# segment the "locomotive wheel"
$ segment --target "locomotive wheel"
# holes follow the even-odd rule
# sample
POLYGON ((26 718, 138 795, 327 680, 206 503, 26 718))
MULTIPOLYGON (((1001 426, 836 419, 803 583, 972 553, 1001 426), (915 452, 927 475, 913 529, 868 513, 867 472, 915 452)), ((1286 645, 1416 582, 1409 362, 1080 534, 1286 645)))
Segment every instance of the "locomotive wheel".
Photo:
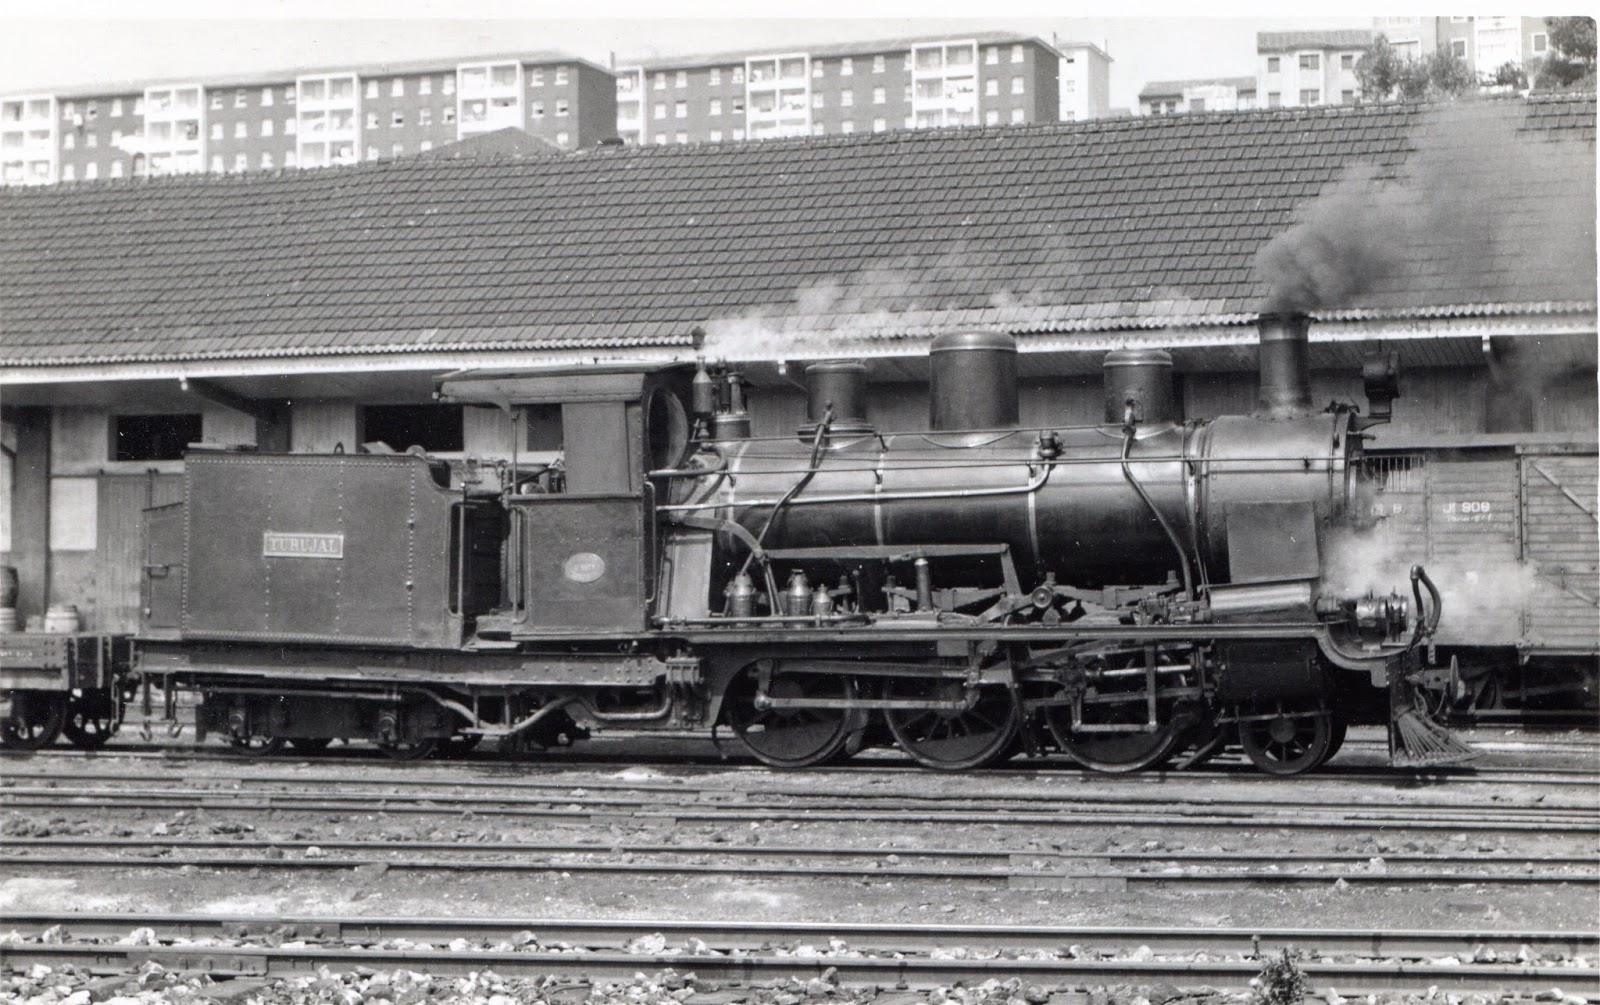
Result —
MULTIPOLYGON (((1018 735, 1019 717, 1007 689, 1000 687, 980 688, 976 703, 967 710, 885 709, 884 717, 899 746, 918 763, 937 770, 962 770, 990 765, 1021 748, 1012 746, 1018 735)), ((945 701, 960 701, 966 693, 962 681, 947 679, 892 679, 885 684, 885 698, 945 701)))
POLYGON ((61 730, 71 745, 84 750, 94 750, 103 747, 118 730, 119 724, 115 717, 96 713, 74 703, 68 710, 61 730))
POLYGON ((256 757, 269 756, 280 752, 288 742, 285 738, 253 735, 249 737, 229 737, 228 742, 231 751, 242 756, 256 757))
POLYGON ((0 746, 9 749, 36 750, 50 745, 61 733, 65 718, 65 700, 56 694, 31 692, 15 692, 12 716, 0 722, 0 746))
POLYGON ((1322 757, 1318 766, 1325 764, 1333 758, 1341 748, 1347 734, 1348 724, 1344 718, 1335 716, 1332 721, 1330 742, 1327 750, 1322 757))
POLYGON ((390 759, 400 761, 422 760, 429 757, 438 749, 440 741, 434 737, 402 742, 378 742, 379 749, 390 759))
POLYGON ((434 755, 441 759, 447 759, 463 757, 477 747, 483 738, 481 734, 459 734, 440 741, 434 755))
MULTIPOLYGON (((859 714, 843 709, 758 709, 754 702, 758 684, 754 669, 742 674, 732 682, 724 699, 724 706, 730 726, 753 756, 767 765, 787 769, 807 767, 830 761, 843 750, 852 733, 862 728, 859 714)), ((853 688, 847 679, 814 674, 790 674, 773 677, 769 693, 773 698, 850 698, 853 688)))
POLYGON ((289 743, 297 752, 306 753, 315 753, 326 749, 331 743, 333 739, 326 737, 296 737, 289 739, 289 743))
POLYGON ((1265 772, 1278 775, 1295 775, 1314 769, 1331 755, 1334 728, 1331 715, 1326 712, 1302 715, 1291 714, 1280 707, 1278 714, 1269 718, 1251 719, 1240 723, 1240 740, 1245 753, 1256 767, 1265 772))
MULTIPOLYGON (((1118 687, 1133 700, 1106 704, 1085 704, 1086 725, 1104 726, 1129 725, 1128 731, 1074 731, 1070 706, 1048 706, 1045 710, 1046 723, 1062 750, 1082 766, 1104 773, 1128 773, 1161 766, 1188 742, 1196 724, 1195 717, 1176 714, 1181 706, 1166 700, 1158 705, 1157 725, 1153 730, 1145 728, 1148 718, 1144 675, 1110 678, 1101 686, 1103 695, 1118 687)), ((1131 669, 1145 666, 1143 649, 1114 652, 1092 665, 1091 669, 1131 669)), ((1181 654, 1158 652, 1157 660, 1164 666, 1174 666, 1181 654)))

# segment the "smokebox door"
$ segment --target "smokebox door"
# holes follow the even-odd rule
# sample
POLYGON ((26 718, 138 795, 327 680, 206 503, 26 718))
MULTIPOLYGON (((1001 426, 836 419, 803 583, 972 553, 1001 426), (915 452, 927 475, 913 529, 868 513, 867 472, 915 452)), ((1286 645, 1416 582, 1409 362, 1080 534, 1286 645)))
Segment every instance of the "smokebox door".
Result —
POLYGON ((1316 530, 1316 514, 1310 502, 1236 502, 1228 505, 1226 510, 1230 579, 1233 584, 1319 577, 1321 572, 1316 530))

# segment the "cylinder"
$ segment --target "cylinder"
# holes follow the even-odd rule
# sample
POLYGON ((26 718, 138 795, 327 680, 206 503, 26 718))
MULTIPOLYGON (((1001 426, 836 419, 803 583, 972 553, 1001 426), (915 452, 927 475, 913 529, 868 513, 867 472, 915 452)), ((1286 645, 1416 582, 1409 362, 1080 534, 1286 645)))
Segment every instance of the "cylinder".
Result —
POLYGON ((1309 316, 1293 312, 1289 314, 1262 314, 1257 320, 1259 335, 1259 394, 1257 416, 1270 418, 1289 418, 1309 414, 1311 409, 1308 349, 1309 316))
POLYGON ((973 430, 1015 428, 1018 424, 1017 347, 1012 336, 997 332, 956 332, 938 336, 930 347, 930 428, 935 431, 973 430))
POLYGON ((831 406, 833 416, 832 431, 840 433, 870 432, 871 428, 865 417, 866 365, 860 361, 846 360, 830 360, 811 364, 806 369, 806 384, 808 404, 808 422, 800 431, 802 436, 811 436, 831 406))
POLYGON ((1123 424, 1131 407, 1133 421, 1143 423, 1165 423, 1179 420, 1173 388, 1171 355, 1166 351, 1158 349, 1125 349, 1108 352, 1104 360, 1105 420, 1107 424, 1123 424))

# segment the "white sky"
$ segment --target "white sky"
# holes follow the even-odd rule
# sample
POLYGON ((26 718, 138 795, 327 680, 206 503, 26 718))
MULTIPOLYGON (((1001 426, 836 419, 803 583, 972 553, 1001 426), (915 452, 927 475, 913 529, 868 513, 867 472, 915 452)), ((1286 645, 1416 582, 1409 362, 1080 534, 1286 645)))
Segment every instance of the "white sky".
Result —
POLYGON ((1135 0, 1114 5, 1121 17, 1062 17, 1072 7, 1029 0, 955 4, 947 0, 812 0, 789 8, 813 15, 803 20, 751 17, 744 12, 786 9, 754 0, 643 4, 638 0, 567 0, 563 3, 504 0, 94 0, 0 0, 0 93, 14 94, 106 83, 166 81, 298 68, 358 66, 392 60, 464 57, 489 52, 560 51, 606 65, 650 57, 980 30, 995 30, 1098 43, 1111 54, 1111 105, 1133 109, 1142 84, 1151 80, 1254 75, 1256 31, 1371 26, 1371 16, 1302 16, 1308 6, 1227 3, 1228 17, 1177 17, 1178 5, 1135 0), (1272 14, 1277 9, 1303 12, 1295 17, 1272 14), (995 16, 971 16, 980 7, 995 16))

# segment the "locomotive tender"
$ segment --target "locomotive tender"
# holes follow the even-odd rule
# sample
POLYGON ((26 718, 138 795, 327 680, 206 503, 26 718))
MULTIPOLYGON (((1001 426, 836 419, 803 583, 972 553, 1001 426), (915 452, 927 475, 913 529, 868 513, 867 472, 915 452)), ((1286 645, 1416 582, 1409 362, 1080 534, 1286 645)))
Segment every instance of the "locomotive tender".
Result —
POLYGON ((1119 772, 1203 757, 1236 742, 1260 769, 1288 775, 1314 769, 1334 753, 1349 722, 1387 722, 1395 763, 1440 762, 1472 754, 1429 718, 1421 644, 1439 621, 1438 595, 1420 568, 1410 570, 1410 595, 1333 596, 1322 580, 1330 529, 1355 518, 1363 427, 1385 420, 1397 389, 1393 357, 1364 368, 1371 414, 1310 404, 1304 315, 1261 317, 1261 398, 1255 415, 1179 422, 1166 352, 1130 349, 1107 354, 1105 423, 1082 428, 1019 428, 1014 340, 994 332, 943 335, 932 344, 931 430, 881 434, 864 421, 864 365, 836 360, 808 367, 809 420, 793 438, 752 438, 739 374, 702 365, 597 366, 531 373, 464 372, 439 378, 439 400, 561 417, 560 458, 467 466, 460 477, 421 452, 312 455, 190 452, 182 503, 149 511, 147 607, 136 675, 165 694, 197 692, 196 726, 245 746, 318 748, 334 738, 369 738, 400 758, 495 737, 503 747, 566 743, 596 728, 732 730, 756 759, 782 768, 819 764, 889 739, 926 767, 958 770, 1057 747, 1090 768, 1119 772))

